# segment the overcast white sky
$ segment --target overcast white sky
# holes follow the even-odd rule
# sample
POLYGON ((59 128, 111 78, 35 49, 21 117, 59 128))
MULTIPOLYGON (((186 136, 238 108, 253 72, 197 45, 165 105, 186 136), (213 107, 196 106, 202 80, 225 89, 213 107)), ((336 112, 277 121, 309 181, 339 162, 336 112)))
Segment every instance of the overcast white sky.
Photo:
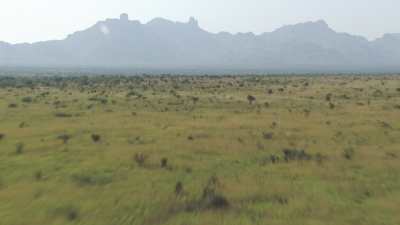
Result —
POLYGON ((378 37, 386 33, 400 33, 400 0, 139 0, 0 0, 0 40, 12 43, 40 41, 54 39, 62 39, 74 31, 85 29, 100 20, 119 17, 120 13, 125 12, 129 14, 131 19, 135 19, 146 22, 155 17, 162 17, 176 21, 187 21, 189 17, 193 16, 198 19, 201 27, 212 32, 226 31, 233 32, 248 32, 261 33, 265 31, 271 31, 285 24, 291 24, 313 20, 324 19, 331 27, 337 31, 361 35, 371 39, 378 37))

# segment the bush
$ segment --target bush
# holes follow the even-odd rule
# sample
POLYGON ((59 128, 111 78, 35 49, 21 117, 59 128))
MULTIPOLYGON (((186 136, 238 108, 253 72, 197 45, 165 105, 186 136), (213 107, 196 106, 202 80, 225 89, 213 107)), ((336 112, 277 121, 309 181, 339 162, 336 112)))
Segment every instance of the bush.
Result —
POLYGON ((5 134, 1 133, 0 134, 0 142, 5 136, 5 134))
POLYGON ((18 106, 18 105, 14 103, 11 103, 7 106, 10 108, 17 108, 18 106))
POLYGON ((162 158, 161 161, 161 168, 167 168, 168 164, 168 158, 162 158))
POLYGON ((30 96, 26 96, 28 97, 23 97, 21 100, 22 102, 27 103, 31 103, 33 100, 34 99, 30 96))
POLYGON ((313 157, 309 154, 304 151, 306 150, 289 149, 285 149, 283 150, 284 156, 284 158, 286 162, 288 162, 294 160, 311 160, 312 158, 313 157))
POLYGON ((328 93, 325 98, 326 100, 326 101, 330 102, 332 98, 332 94, 330 93, 328 93))
POLYGON ((108 99, 100 97, 93 97, 89 98, 89 101, 93 101, 102 103, 103 104, 107 104, 108 103, 108 99))
POLYGON ((218 208, 216 209, 226 208, 230 205, 228 201, 223 195, 217 194, 215 195, 213 195, 209 200, 208 208, 218 208))
POLYGON ((249 103, 250 104, 254 104, 252 103, 257 100, 256 99, 254 96, 250 95, 249 96, 248 94, 247 99, 249 103))
POLYGON ((57 138, 57 139, 62 140, 65 145, 69 140, 70 140, 71 136, 67 134, 61 134, 63 135, 59 135, 57 138))
POLYGON ((27 123, 23 122, 22 121, 19 125, 19 128, 22 128, 27 127, 27 123))
POLYGON ((71 221, 69 222, 76 221, 79 217, 79 209, 75 207, 70 205, 66 205, 55 209, 54 212, 55 214, 60 216, 65 217, 66 220, 71 221))
POLYGON ((38 180, 42 180, 43 176, 43 175, 42 171, 38 170, 40 171, 36 171, 34 174, 34 176, 35 180, 40 181, 38 180))
POLYGON ((287 205, 289 202, 288 198, 285 197, 280 195, 276 195, 272 196, 271 200, 279 204, 283 205, 287 205))
POLYGON ((147 158, 147 156, 145 156, 145 155, 141 153, 137 153, 136 155, 135 153, 134 160, 140 167, 143 167, 147 158))
POLYGON ((79 216, 79 211, 75 208, 71 208, 66 214, 67 220, 72 221, 77 220, 79 216))
MULTIPOLYGON (((212 176, 209 180, 207 184, 203 189, 203 193, 200 199, 191 201, 186 203, 185 210, 189 212, 197 211, 201 210, 218 209, 224 209, 229 208, 230 204, 226 197, 217 190, 220 185, 218 178, 214 176, 212 176)), ((181 185, 179 181, 178 183, 180 185, 181 185)))
POLYGON ((16 146, 16 154, 22 154, 24 150, 24 144, 22 143, 18 143, 16 146))
POLYGON ((94 142, 99 142, 101 140, 101 136, 97 134, 93 134, 92 133, 91 138, 93 141, 94 142))
POLYGON ((72 117, 72 114, 65 113, 61 112, 59 112, 55 113, 56 118, 57 117, 64 118, 68 118, 72 117))
POLYGON ((346 148, 343 152, 343 157, 348 160, 352 160, 354 156, 355 153, 353 148, 346 148))
POLYGON ((178 196, 182 194, 184 190, 182 182, 180 182, 180 181, 176 183, 175 188, 175 194, 178 196))
POLYGON ((263 134, 263 138, 267 140, 271 140, 273 137, 274 133, 270 132, 264 132, 263 134))
POLYGON ((215 208, 219 209, 228 207, 230 205, 227 199, 221 194, 217 192, 217 189, 220 185, 219 179, 215 176, 212 176, 203 190, 202 201, 205 205, 206 208, 215 208))
POLYGON ((278 163, 280 161, 280 157, 275 155, 271 155, 269 159, 270 159, 270 161, 274 164, 278 163))

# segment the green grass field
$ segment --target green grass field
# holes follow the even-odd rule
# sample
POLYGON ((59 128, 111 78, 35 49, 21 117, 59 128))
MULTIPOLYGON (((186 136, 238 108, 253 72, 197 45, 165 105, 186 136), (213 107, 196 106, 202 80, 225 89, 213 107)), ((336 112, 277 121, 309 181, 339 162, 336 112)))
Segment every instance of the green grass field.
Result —
POLYGON ((0 225, 56 225, 71 224, 94 225, 236 225, 249 224, 294 225, 400 225, 400 76, 390 76, 180 76, 98 77, 53 77, 19 78, 6 77, 0 78, 0 225))

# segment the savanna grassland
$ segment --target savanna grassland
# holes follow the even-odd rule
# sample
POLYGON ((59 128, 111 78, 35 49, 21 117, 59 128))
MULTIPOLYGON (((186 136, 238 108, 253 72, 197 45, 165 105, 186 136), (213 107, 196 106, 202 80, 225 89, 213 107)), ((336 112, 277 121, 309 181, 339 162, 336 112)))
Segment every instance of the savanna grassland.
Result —
POLYGON ((249 224, 296 225, 400 225, 400 76, 145 76, 125 77, 121 76, 65 77, 0 77, 0 225, 56 225, 71 224, 94 225, 234 225, 249 224))

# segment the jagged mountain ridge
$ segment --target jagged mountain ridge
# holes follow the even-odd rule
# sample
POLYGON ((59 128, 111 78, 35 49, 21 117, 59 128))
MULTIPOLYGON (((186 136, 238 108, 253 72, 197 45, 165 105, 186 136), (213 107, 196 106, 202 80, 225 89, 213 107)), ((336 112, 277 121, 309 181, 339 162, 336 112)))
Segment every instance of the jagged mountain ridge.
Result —
POLYGON ((0 41, 0 65, 23 66, 72 66, 112 67, 187 68, 195 67, 220 68, 262 69, 309 68, 330 68, 366 70, 373 68, 400 68, 400 34, 386 34, 381 38, 371 41, 359 36, 336 32, 330 28, 325 21, 309 22, 285 26, 274 31, 256 35, 252 33, 245 33, 231 34, 226 32, 212 33, 203 30, 195 19, 191 17, 188 23, 173 22, 159 17, 145 24, 135 21, 129 20, 127 15, 123 14, 119 19, 108 19, 97 23, 86 30, 75 32, 63 40, 49 41, 27 44, 17 44, 13 45, 0 41))

